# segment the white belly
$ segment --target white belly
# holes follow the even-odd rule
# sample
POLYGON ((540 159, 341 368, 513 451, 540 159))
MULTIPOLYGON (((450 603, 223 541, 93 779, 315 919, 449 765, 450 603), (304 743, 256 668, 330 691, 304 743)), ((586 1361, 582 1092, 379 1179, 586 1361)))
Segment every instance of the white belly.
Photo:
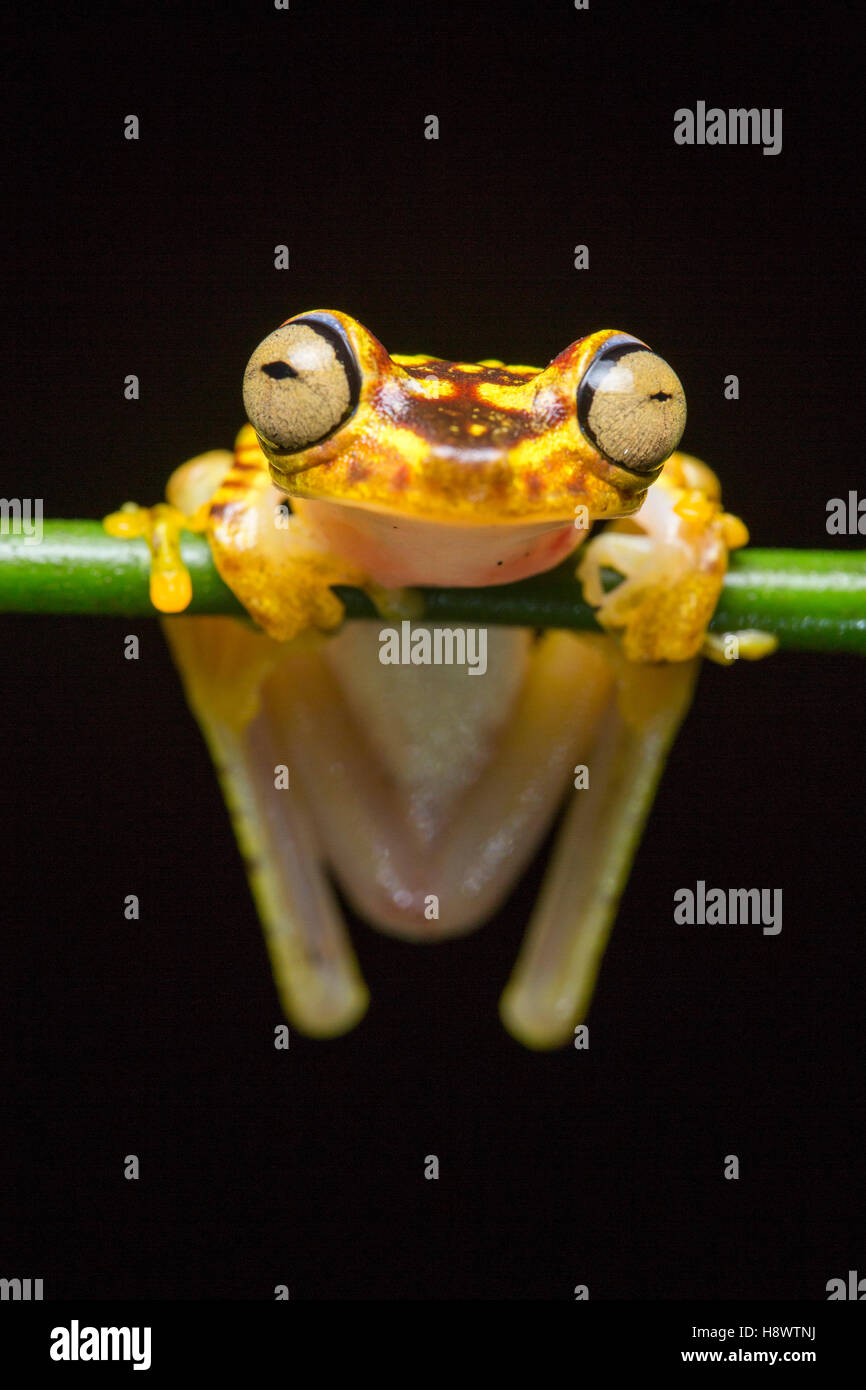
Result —
POLYGON ((386 588, 417 585, 465 587, 507 583, 551 569, 573 551, 587 533, 567 521, 501 524, 448 523, 401 516, 328 501, 294 499, 293 509, 324 542, 386 588))

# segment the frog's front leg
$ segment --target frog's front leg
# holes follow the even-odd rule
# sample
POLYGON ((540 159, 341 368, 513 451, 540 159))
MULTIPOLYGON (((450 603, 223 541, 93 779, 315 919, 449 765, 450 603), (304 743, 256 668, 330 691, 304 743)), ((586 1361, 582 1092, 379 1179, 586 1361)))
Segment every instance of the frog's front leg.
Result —
POLYGON ((206 533, 219 574, 261 629, 277 640, 290 640, 306 630, 330 631, 340 626, 345 608, 330 586, 341 585, 364 588, 382 613, 407 615, 412 603, 403 614, 404 592, 389 593, 373 583, 354 565, 340 558, 300 517, 291 512, 286 496, 271 482, 267 462, 249 424, 238 435, 233 456, 222 450, 194 458, 174 471, 167 486, 167 502, 148 509, 129 504, 104 521, 109 534, 126 538, 144 536, 152 552, 150 599, 161 613, 181 613, 191 600, 191 582, 181 557, 180 540, 182 529, 206 533))
POLYGON ((329 586, 337 584, 365 587, 365 575, 333 553, 289 507, 287 497, 272 483, 266 461, 251 426, 246 426, 237 437, 233 467, 222 481, 211 501, 207 531, 215 563, 220 575, 261 629, 278 640, 288 640, 309 629, 328 631, 337 628, 343 620, 344 606, 329 586))
POLYGON ((722 590, 729 550, 747 544, 748 533, 742 521, 722 510, 718 480, 705 464, 683 453, 674 453, 649 491, 640 512, 630 520, 614 522, 599 536, 588 542, 577 572, 587 601, 597 608, 596 618, 605 629, 622 632, 623 653, 631 661, 684 661, 703 650, 708 656, 717 654, 706 630, 722 590), (602 579, 602 569, 619 571, 624 580, 606 594, 602 579))

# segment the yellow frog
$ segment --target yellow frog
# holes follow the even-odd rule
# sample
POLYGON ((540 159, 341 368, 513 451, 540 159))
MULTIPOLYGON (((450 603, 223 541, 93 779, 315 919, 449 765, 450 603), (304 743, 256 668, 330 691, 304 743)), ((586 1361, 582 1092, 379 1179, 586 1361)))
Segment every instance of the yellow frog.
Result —
POLYGON ((390 934, 427 942, 475 929, 499 907, 566 800, 559 840, 501 1009, 505 1025, 525 1045, 561 1046, 585 1014, 611 923, 666 754, 690 702, 700 654, 720 655, 707 627, 721 589, 729 551, 749 539, 742 522, 721 510, 718 482, 709 467, 676 450, 687 418, 683 388, 671 368, 634 336, 606 329, 575 341, 544 369, 389 355, 373 335, 343 312, 315 310, 291 318, 259 344, 245 369, 244 398, 248 419, 231 454, 217 451, 192 460, 171 475, 166 503, 147 510, 128 504, 104 523, 114 535, 147 537, 152 553, 151 596, 160 612, 182 612, 192 591, 178 548, 181 529, 206 531, 218 570, 258 626, 210 616, 167 620, 165 627, 188 697, 210 747, 243 852, 286 1015, 303 1033, 331 1037, 355 1025, 369 1002, 328 876, 331 871, 358 914, 390 934), (507 583, 554 567, 585 541, 593 521, 620 518, 584 546, 577 576, 607 635, 494 627, 483 633, 484 660, 468 663, 483 634, 452 624, 443 632, 418 623, 420 586, 481 586, 507 583), (383 618, 347 623, 334 584, 364 588, 383 618), (607 592, 602 571, 614 569, 623 580, 607 592))

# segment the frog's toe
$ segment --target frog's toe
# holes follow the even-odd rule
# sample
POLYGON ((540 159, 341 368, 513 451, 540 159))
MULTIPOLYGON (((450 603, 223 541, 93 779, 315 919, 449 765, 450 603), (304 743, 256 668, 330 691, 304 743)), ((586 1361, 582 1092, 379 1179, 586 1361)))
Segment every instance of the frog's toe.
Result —
POLYGON ((231 467, 232 455, 227 451, 216 450, 197 456, 175 470, 167 486, 167 501, 148 508, 129 502, 103 519, 103 527, 110 536, 126 540, 145 539, 151 553, 150 596, 155 609, 166 614, 175 614, 186 610, 192 598, 192 585, 189 572, 181 557, 180 538, 183 530, 199 533, 205 530, 211 497, 231 467))
POLYGON ((622 607, 623 597, 631 591, 626 585, 628 580, 639 581, 653 561, 653 545, 648 537, 609 530, 603 532, 585 546, 576 574, 583 587, 585 599, 593 607, 605 607, 608 614, 622 607), (610 592, 606 592, 603 574, 604 570, 613 570, 623 576, 623 583, 610 592))
POLYGON ((365 587, 368 596, 375 607, 378 615, 385 621, 419 620, 424 614, 424 600, 420 590, 408 587, 393 589, 386 588, 373 583, 367 583, 365 587))
POLYGON ((103 527, 110 536, 125 540, 145 539, 151 553, 149 598, 159 612, 170 614, 181 612, 188 606, 192 596, 191 578, 180 553, 180 534, 183 529, 203 529, 175 507, 162 503, 150 508, 144 508, 129 502, 119 510, 103 519, 103 527))
POLYGON ((719 633, 706 632, 701 650, 703 655, 720 665, 730 665, 740 658, 749 661, 759 660, 774 653, 779 648, 779 638, 775 635, 758 629, 750 629, 719 633))

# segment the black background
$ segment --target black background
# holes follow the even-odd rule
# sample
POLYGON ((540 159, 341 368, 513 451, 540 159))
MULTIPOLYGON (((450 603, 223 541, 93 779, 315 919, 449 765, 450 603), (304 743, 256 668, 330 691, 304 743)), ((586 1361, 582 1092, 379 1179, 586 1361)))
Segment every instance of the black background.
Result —
MULTIPOLYGON (((862 1159, 863 666, 852 657, 782 654, 761 664, 705 669, 693 711, 675 747, 624 898, 591 1013, 591 1050, 532 1055, 503 1032, 496 1011, 542 871, 537 862, 502 913, 474 936, 435 947, 413 947, 352 924, 373 1004, 362 1026, 342 1039, 272 1048, 279 1013, 264 946, 211 766, 154 621, 20 618, 4 620, 1 691, 4 731, 3 1153, 0 1275, 44 1277, 46 1297, 269 1299, 280 1282, 301 1299, 568 1299, 585 1282, 593 1299, 825 1298, 826 1280, 865 1267, 862 1159), (782 887, 784 929, 674 927, 671 895, 701 877, 710 885, 782 887), (141 660, 123 660, 123 636, 140 633, 141 660), (122 919, 127 893, 141 895, 141 921, 122 919), (722 1179, 727 1153, 740 1155, 740 1181, 722 1179), (141 1159, 139 1182, 121 1176, 128 1153, 141 1159), (422 1177, 428 1153, 440 1157, 440 1181, 422 1177)), ((644 338, 681 374, 690 406, 685 444, 721 474, 727 503, 762 546, 854 546, 825 534, 826 500, 860 484, 858 225, 850 200, 862 173, 854 145, 862 90, 847 5, 537 5, 305 5, 280 13, 264 2, 245 7, 113 5, 100 24, 53 4, 13 18, 5 183, 13 214, 5 315, 13 339, 2 494, 44 497, 47 516, 101 516, 129 497, 153 502, 179 460, 231 442, 242 419, 240 377, 251 348, 286 316, 314 306, 346 309, 393 350, 543 364, 577 336, 606 326, 644 338), (784 108, 784 150, 675 146, 673 112, 696 104, 784 108), (126 373, 141 376, 141 402, 123 401, 126 373), (572 268, 576 243, 590 246, 590 271, 572 268), (273 246, 286 242, 292 268, 274 270, 273 246), (128 112, 142 121, 137 144, 122 138, 128 112), (740 376, 740 401, 723 399, 726 374, 740 376), (422 138, 427 113, 440 117, 439 141, 422 138)))

